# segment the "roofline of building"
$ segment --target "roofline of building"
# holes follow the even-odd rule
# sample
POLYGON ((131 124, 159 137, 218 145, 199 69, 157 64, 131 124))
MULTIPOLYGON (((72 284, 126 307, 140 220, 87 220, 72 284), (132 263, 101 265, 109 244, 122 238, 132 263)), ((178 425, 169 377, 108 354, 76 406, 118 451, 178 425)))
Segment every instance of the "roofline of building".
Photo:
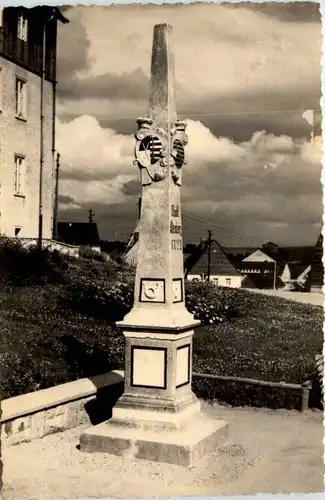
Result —
POLYGON ((62 13, 58 7, 55 7, 56 15, 58 20, 64 24, 68 24, 70 22, 69 19, 66 18, 62 13))
MULTIPOLYGON (((204 253, 208 248, 209 244, 209 240, 202 240, 196 247, 193 253, 188 256, 184 263, 184 267, 185 275, 191 274, 191 271, 198 262, 204 253), (191 258, 193 259, 194 263, 190 267, 186 267, 186 263, 192 264, 191 258)), ((212 239, 210 244, 215 243, 219 248, 231 267, 234 274, 230 276, 241 276, 241 274, 231 262, 221 246, 216 239, 212 239)))

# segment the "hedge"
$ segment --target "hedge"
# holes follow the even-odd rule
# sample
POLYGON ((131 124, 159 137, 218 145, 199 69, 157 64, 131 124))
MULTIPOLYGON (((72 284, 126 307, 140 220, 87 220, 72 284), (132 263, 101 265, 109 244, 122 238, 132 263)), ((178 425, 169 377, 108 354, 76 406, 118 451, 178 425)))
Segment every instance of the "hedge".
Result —
MULTIPOLYGON (((131 269, 92 260, 69 261, 43 253, 43 263, 38 273, 25 271, 16 280, 13 265, 10 273, 1 272, 2 286, 0 293, 0 322, 2 341, 0 348, 0 394, 5 398, 123 367, 124 359, 124 337, 115 324, 132 308, 134 275, 131 269)), ((213 284, 186 282, 186 306, 203 322, 194 335, 193 354, 193 371, 298 383, 310 379, 315 381, 315 354, 322 351, 322 308, 240 290, 217 287, 213 284)), ((218 382, 193 379, 193 389, 200 397, 234 405, 242 405, 295 408, 300 408, 300 393, 250 386, 232 382, 218 382)), ((316 382, 310 403, 318 406, 320 399, 316 382)), ((25 262, 37 255, 24 251, 25 262)))

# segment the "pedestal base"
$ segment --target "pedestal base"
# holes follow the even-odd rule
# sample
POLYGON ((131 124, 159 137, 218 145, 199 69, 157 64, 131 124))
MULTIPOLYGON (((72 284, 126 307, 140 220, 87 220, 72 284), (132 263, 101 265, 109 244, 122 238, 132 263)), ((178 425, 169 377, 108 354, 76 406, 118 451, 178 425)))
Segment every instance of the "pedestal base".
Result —
POLYGON ((213 452, 226 438, 228 434, 228 422, 212 419, 201 413, 187 420, 186 425, 172 429, 168 425, 165 427, 157 422, 151 428, 149 422, 135 424, 131 422, 127 423, 118 422, 113 419, 93 427, 83 432, 80 437, 80 450, 84 452, 103 452, 115 455, 159 462, 163 462, 185 466, 193 465, 203 457, 213 452))

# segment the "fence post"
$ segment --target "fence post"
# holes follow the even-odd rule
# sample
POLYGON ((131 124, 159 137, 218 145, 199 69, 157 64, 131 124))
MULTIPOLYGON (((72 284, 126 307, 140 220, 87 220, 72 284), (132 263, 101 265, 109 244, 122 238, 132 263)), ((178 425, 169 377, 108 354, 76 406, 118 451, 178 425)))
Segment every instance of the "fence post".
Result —
POLYGON ((302 393, 301 408, 301 412, 304 412, 308 410, 309 404, 309 393, 312 387, 310 380, 302 383, 302 393))

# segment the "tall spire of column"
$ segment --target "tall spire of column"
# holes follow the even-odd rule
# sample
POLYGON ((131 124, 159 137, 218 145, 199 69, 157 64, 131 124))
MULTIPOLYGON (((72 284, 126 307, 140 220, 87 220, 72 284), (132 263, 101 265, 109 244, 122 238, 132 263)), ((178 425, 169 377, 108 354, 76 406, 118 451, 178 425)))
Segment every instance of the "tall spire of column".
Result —
POLYGON ((138 125, 135 163, 140 168, 142 187, 141 229, 139 240, 133 309, 124 319, 120 326, 130 325, 180 328, 197 323, 185 307, 184 274, 182 228, 180 188, 182 167, 185 163, 185 153, 184 146, 188 143, 185 132, 186 124, 176 119, 174 59, 171 44, 172 28, 167 23, 154 26, 148 116, 137 120, 138 125))
POLYGON ((148 116, 138 119, 138 130, 136 134, 135 161, 140 170, 142 186, 141 223, 137 261, 133 308, 118 325, 122 328, 125 339, 124 393, 114 408, 112 419, 84 432, 80 439, 80 450, 85 451, 107 451, 115 454, 185 465, 190 465, 203 454, 210 453, 227 433, 227 422, 207 419, 200 411, 200 403, 191 389, 192 369, 192 346, 193 328, 200 323, 186 310, 185 302, 181 207, 180 191, 181 173, 184 163, 184 147, 187 143, 185 124, 176 118, 174 87, 174 68, 170 42, 171 27, 165 24, 154 26, 151 72, 151 81, 148 116))

